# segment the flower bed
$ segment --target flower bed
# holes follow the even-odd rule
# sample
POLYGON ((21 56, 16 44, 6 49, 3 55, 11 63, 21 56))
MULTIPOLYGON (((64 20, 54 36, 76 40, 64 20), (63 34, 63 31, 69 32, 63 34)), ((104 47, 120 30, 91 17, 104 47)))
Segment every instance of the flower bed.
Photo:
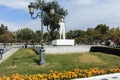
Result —
POLYGON ((106 74, 115 73, 120 72, 120 66, 118 67, 111 68, 109 69, 105 69, 93 68, 82 70, 78 68, 76 68, 72 71, 57 72, 57 71, 50 70, 50 73, 48 74, 42 74, 30 75, 26 75, 28 74, 21 76, 23 75, 19 75, 18 73, 11 75, 11 77, 6 76, 4 75, 0 77, 0 80, 64 80, 68 79, 83 78, 93 76, 101 75, 106 74))

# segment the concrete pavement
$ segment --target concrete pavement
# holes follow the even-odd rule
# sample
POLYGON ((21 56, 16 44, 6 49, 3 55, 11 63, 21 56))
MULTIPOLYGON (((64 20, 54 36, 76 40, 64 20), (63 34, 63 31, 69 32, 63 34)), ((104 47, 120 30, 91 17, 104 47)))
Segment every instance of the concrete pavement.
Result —
POLYGON ((0 63, 4 61, 14 53, 20 48, 12 48, 9 50, 4 53, 3 52, 2 59, 1 58, 0 63))
POLYGON ((90 77, 88 78, 84 78, 72 79, 73 80, 120 80, 120 73, 116 73, 112 74, 109 74, 97 76, 90 77))

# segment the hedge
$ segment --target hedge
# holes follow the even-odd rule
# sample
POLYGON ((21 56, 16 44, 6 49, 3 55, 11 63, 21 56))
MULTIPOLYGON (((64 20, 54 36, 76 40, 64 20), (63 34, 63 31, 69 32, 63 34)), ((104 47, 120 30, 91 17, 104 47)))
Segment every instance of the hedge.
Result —
POLYGON ((107 47, 97 46, 93 46, 90 48, 90 52, 102 52, 107 54, 111 54, 115 55, 120 56, 120 49, 116 48, 107 47))

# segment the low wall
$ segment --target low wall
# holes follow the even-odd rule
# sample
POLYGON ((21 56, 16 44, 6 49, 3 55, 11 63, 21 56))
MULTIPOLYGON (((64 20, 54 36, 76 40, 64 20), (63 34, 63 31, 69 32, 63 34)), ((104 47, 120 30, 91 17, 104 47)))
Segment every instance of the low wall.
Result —
MULTIPOLYGON (((45 53, 48 54, 53 54, 66 53, 75 53, 73 52, 77 53, 84 52, 89 52, 91 47, 91 45, 80 45, 78 46, 45 46, 45 53)), ((34 47, 34 50, 39 53, 40 51, 40 47, 34 47)))

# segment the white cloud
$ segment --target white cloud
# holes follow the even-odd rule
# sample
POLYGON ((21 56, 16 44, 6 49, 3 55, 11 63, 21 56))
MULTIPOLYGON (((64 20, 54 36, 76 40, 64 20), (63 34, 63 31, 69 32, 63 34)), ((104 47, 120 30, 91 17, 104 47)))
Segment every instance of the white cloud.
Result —
POLYGON ((82 29, 86 30, 89 27, 96 27, 97 24, 106 24, 112 27, 116 27, 120 26, 119 20, 120 18, 120 0, 115 0, 117 1, 111 0, 70 0, 70 1, 66 3, 63 5, 65 9, 66 8, 68 10, 69 14, 66 18, 66 23, 67 27, 70 27, 72 29, 82 29))
MULTIPOLYGON (((64 9, 67 9, 69 14, 66 18, 66 30, 75 29, 82 29, 86 30, 89 27, 96 27, 97 24, 106 24, 112 27, 116 26, 116 27, 120 26, 120 19, 119 21, 120 17, 120 0, 58 0, 59 4, 60 2, 61 7, 64 7, 64 9)), ((30 2, 35 2, 35 0, 2 0, 0 3, 0 5, 3 5, 11 8, 27 10, 28 12, 28 7, 27 7, 30 2)), ((19 28, 21 28, 21 24, 24 28, 24 26, 27 26, 34 30, 40 29, 40 21, 38 20, 29 20, 31 21, 27 21, 23 23, 7 22, 3 21, 4 24, 5 22, 7 26, 11 25, 10 29, 14 31, 15 30, 19 28)), ((46 0, 48 1, 50 0, 46 0)))
POLYGON ((1 2, 0 0, 0 5, 6 6, 14 9, 20 9, 27 10, 29 8, 27 6, 29 5, 30 1, 35 1, 33 0, 2 0, 1 2))

